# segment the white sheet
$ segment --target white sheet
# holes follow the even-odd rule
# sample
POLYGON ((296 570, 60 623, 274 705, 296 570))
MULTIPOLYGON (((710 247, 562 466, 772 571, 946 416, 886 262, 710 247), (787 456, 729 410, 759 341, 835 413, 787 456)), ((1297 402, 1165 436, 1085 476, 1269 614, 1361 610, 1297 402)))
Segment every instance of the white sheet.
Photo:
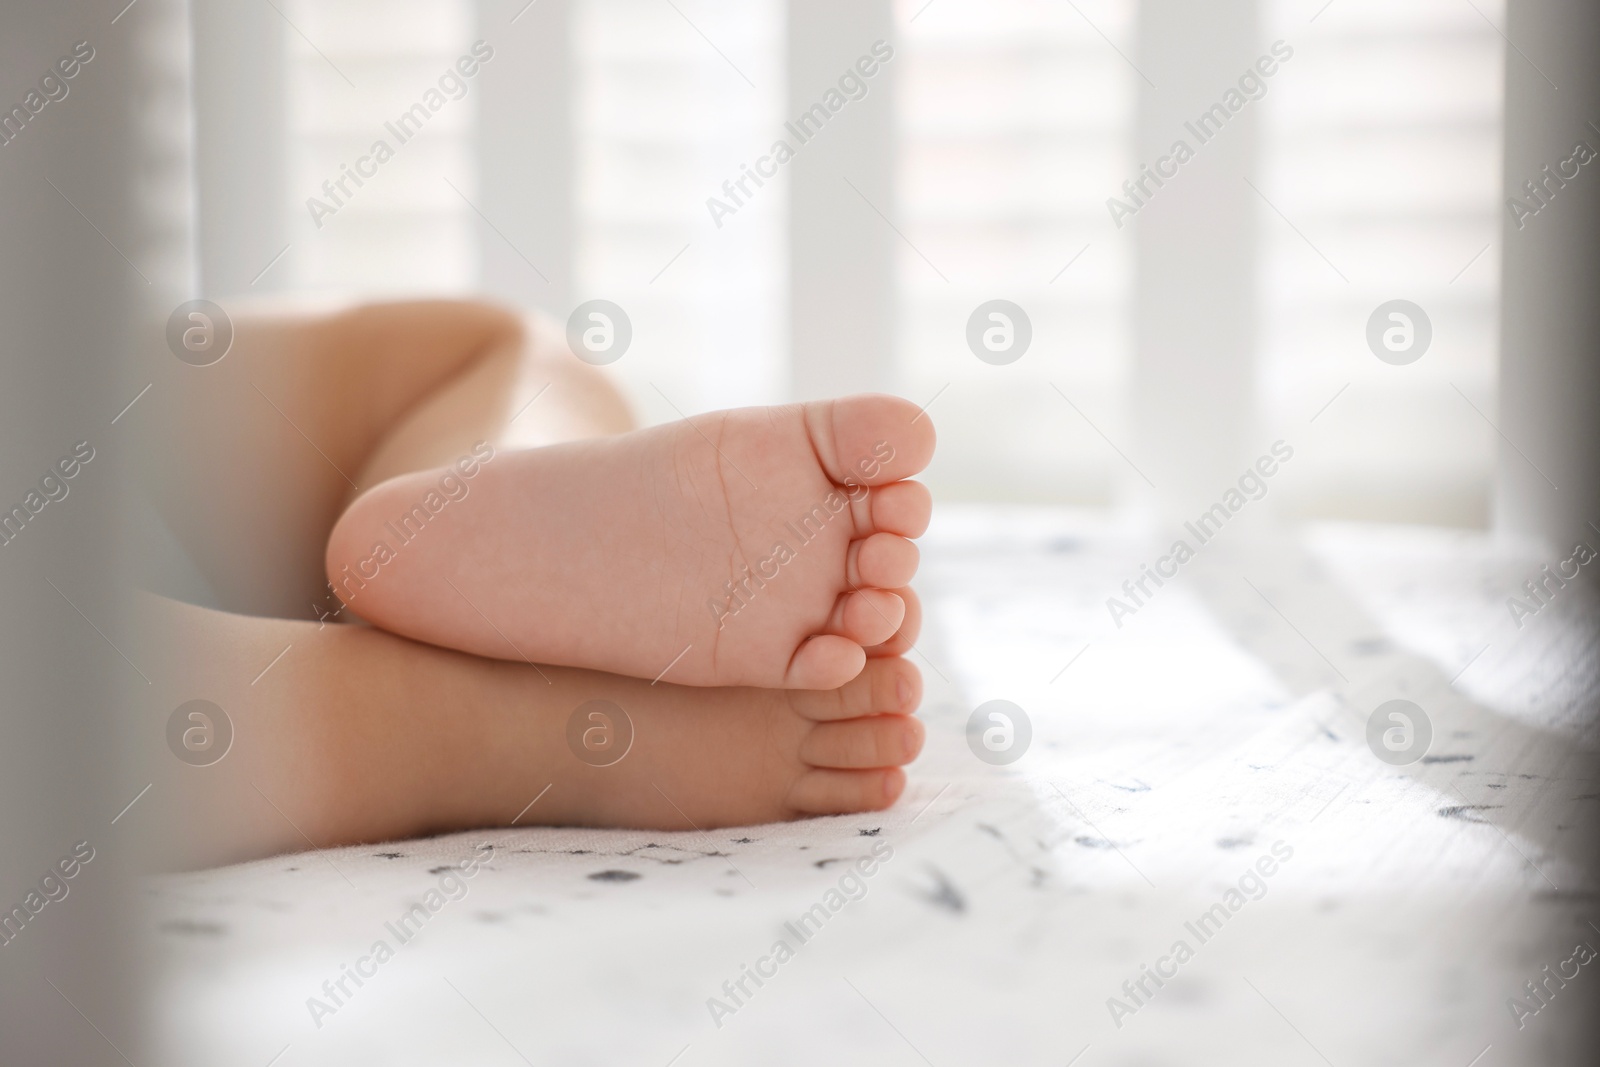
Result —
POLYGON ((1062 512, 946 509, 925 543, 923 588, 931 622, 922 647, 930 738, 909 794, 891 813, 701 834, 519 829, 287 857, 152 882, 147 927, 164 967, 156 1040, 166 1064, 731 1064, 1194 1063, 1280 1064, 1574 1064, 1594 964, 1519 1027, 1507 1001, 1584 939, 1600 948, 1581 860, 1595 821, 1596 603, 1589 578, 1521 629, 1513 627, 1503 599, 1547 559, 1496 555, 1483 538, 1436 531, 1325 527, 1294 543, 1218 539, 1119 630, 1104 603, 1155 552, 1121 543, 1095 518, 1062 512), (397 946, 391 923, 482 841, 495 850, 462 899, 449 902, 319 1026, 307 1001, 382 938, 397 946), (1367 713, 1395 695, 1424 705, 1436 729, 1428 761, 1396 769, 1366 748, 1367 713), (990 768, 968 752, 963 729, 973 707, 995 697, 1021 704, 1035 728, 1031 751, 1011 768, 990 768), (885 842, 894 855, 804 944, 783 926, 826 897, 847 865, 885 842), (1294 854, 1204 943, 1187 927, 1280 842, 1294 854), (723 988, 783 937, 796 952, 737 1004, 723 988), (1121 988, 1185 940, 1194 955, 1139 1004, 1121 988))

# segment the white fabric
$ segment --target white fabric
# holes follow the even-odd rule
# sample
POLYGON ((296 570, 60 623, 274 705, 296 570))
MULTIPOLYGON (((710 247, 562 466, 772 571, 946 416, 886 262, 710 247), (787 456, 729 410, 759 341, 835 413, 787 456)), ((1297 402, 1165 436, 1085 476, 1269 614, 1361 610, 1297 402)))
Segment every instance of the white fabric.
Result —
MULTIPOLYGON (((703 833, 517 829, 285 857, 153 881, 147 927, 162 964, 157 1037, 166 1064, 482 1064, 1167 1063, 1307 1064, 1467 1064, 1562 1063, 1586 1017, 1582 988, 1561 990, 1519 1030, 1506 1001, 1587 937, 1580 865, 1595 801, 1596 597, 1587 574, 1517 629, 1504 600, 1551 558, 1498 554, 1480 536, 1424 530, 1322 527, 1292 542, 1230 540, 1226 530, 1118 630, 1104 601, 1165 548, 1121 543, 1098 519, 1059 511, 947 510, 924 544, 928 747, 906 798, 889 813, 703 833), (372 948, 399 916, 481 841, 495 850, 462 899, 448 903, 317 1026, 307 1000, 372 948), (1369 752, 1364 734, 1371 709, 1398 695, 1424 706, 1435 732, 1426 762, 1391 768, 1369 752), (990 768, 969 752, 963 731, 972 708, 995 697, 1017 702, 1033 721, 1032 749, 1011 768, 990 768), (1280 842, 1293 853, 1204 944, 1187 927, 1280 842), (880 842, 894 852, 804 944, 788 928, 880 842), (1118 1019, 1109 1003, 1181 939, 1194 951, 1172 980, 1118 1019), (782 938, 797 950, 720 1021, 707 1003, 782 938)), ((1591 964, 1572 984, 1600 982, 1591 964)))

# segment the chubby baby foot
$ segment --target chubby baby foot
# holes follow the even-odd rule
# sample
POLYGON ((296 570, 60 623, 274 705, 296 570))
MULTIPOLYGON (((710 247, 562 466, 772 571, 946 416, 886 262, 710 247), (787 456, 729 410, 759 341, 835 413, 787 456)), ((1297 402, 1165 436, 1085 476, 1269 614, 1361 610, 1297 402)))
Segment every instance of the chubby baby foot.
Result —
POLYGON ((898 590, 910 583, 920 558, 912 539, 925 531, 932 510, 928 491, 908 478, 926 467, 935 446, 931 423, 912 403, 886 395, 859 395, 831 401, 719 412, 620 435, 497 454, 486 446, 454 467, 394 477, 355 499, 330 535, 326 561, 331 584, 353 613, 385 629, 431 643, 491 657, 588 668, 687 685, 835 689, 862 672, 869 648, 894 650, 908 609, 898 590))
POLYGON ((855 679, 833 691, 801 691, 740 687, 698 688, 546 666, 541 677, 526 667, 506 665, 485 690, 464 695, 474 709, 437 737, 430 752, 387 771, 384 777, 410 786, 380 806, 396 818, 398 835, 432 833, 501 824, 538 793, 539 802, 525 808, 516 825, 574 825, 679 830, 751 825, 819 815, 858 813, 889 808, 907 785, 903 767, 918 756, 926 733, 913 712, 923 689, 917 668, 900 657, 875 657, 855 679), (606 708, 602 729, 627 732, 628 740, 616 759, 587 760, 574 755, 571 718, 585 707, 606 708))

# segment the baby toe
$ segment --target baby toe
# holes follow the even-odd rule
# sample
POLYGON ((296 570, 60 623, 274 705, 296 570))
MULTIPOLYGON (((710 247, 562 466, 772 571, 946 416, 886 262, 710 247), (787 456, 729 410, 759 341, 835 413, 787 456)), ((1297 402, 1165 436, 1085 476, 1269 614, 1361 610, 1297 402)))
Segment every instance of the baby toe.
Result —
POLYGON ((833 691, 796 694, 791 703, 799 714, 814 721, 829 721, 883 714, 910 714, 919 706, 922 694, 921 673, 913 663, 898 657, 870 658, 859 675, 833 691))
POLYGON ((799 757, 810 766, 843 769, 866 769, 898 766, 912 761, 921 750, 925 730, 920 720, 908 715, 875 715, 869 717, 816 724, 801 742, 799 757))
POLYGON ((908 480, 892 483, 872 490, 870 500, 870 521, 874 529, 912 538, 920 537, 926 530, 931 519, 932 507, 931 493, 923 483, 908 480))
POLYGON ((846 637, 829 634, 813 636, 802 643, 793 656, 781 684, 783 688, 815 690, 835 690, 861 673, 867 659, 860 643, 846 637))
POLYGON ((905 604, 905 615, 899 628, 891 637, 879 644, 868 646, 865 651, 868 658, 885 657, 898 657, 911 650, 919 637, 922 621, 922 610, 919 597, 912 588, 890 589, 905 604))
POLYGON ((889 589, 907 585, 915 575, 920 559, 920 552, 913 542, 896 534, 881 532, 851 543, 847 556, 847 580, 854 587, 866 586, 889 589))
POLYGON ((845 770, 830 768, 813 768, 801 773, 789 791, 788 805, 795 812, 805 815, 845 814, 886 809, 905 791, 906 773, 897 767, 870 770, 845 770))
POLYGON ((830 477, 838 484, 857 483, 872 486, 895 482, 917 474, 927 466, 935 447, 935 435, 931 421, 915 404, 901 398, 880 394, 863 394, 806 405, 806 422, 830 477))
POLYGON ((885 589, 856 589, 838 597, 827 627, 827 633, 846 638, 863 646, 879 644, 887 640, 901 627, 905 614, 905 605, 897 595, 885 589))

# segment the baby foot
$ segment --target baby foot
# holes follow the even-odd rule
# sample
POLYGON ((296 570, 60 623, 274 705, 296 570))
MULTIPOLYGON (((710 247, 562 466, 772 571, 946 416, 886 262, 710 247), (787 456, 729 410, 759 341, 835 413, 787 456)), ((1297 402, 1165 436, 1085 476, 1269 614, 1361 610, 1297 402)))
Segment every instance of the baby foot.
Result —
POLYGON ((396 766, 387 776, 407 786, 380 806, 402 820, 392 831, 402 837, 503 824, 537 792, 541 798, 517 819, 517 824, 683 830, 749 825, 813 816, 882 810, 894 804, 906 786, 905 766, 920 753, 925 729, 911 713, 921 700, 921 678, 915 666, 898 657, 876 657, 856 678, 835 691, 803 691, 737 687, 697 688, 546 666, 542 678, 524 666, 493 680, 495 699, 481 700, 482 693, 464 693, 465 718, 438 743, 423 767, 396 766), (632 741, 618 761, 599 767, 574 756, 568 731, 572 712, 597 700, 625 714, 632 741), (449 758, 456 747, 469 758, 449 758))
POLYGON ((351 504, 330 535, 326 567, 335 590, 354 613, 392 632, 483 656, 574 666, 691 685, 835 689, 861 673, 869 648, 893 641, 906 616, 906 601, 893 591, 908 584, 919 562, 912 539, 925 531, 932 509, 927 489, 906 479, 924 469, 935 447, 932 424, 908 401, 888 396, 864 395, 814 403, 724 411, 621 435, 498 454, 485 447, 455 467, 400 475, 368 491, 351 504))

